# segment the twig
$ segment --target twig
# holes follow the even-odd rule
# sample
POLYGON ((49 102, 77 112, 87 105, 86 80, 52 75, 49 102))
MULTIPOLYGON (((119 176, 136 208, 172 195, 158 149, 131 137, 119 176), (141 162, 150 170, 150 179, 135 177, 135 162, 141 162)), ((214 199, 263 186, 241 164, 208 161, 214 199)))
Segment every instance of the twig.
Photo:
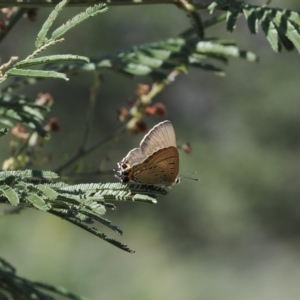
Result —
MULTIPOLYGON (((67 7, 76 7, 89 6, 101 3, 105 3, 109 6, 140 5, 148 5, 167 4, 171 4, 178 5, 180 1, 178 0, 143 0, 139 1, 129 0, 70 0, 67 7)), ((58 4, 61 0, 29 0, 25 1, 15 0, 1 0, 0 7, 13 7, 11 6, 20 7, 38 8, 45 7, 53 7, 58 4)), ((197 9, 206 9, 211 2, 208 5, 206 0, 204 4, 198 2, 192 5, 197 9)))
POLYGON ((67 177, 69 178, 74 177, 78 178, 79 177, 83 177, 85 178, 89 176, 98 176, 107 175, 113 175, 114 173, 114 171, 112 170, 102 170, 98 169, 90 172, 74 173, 70 174, 69 173, 67 177))
POLYGON ((3 71, 8 68, 12 66, 11 65, 15 63, 19 58, 16 56, 12 56, 8 62, 3 64, 0 67, 0 69, 1 75, 3 71))
POLYGON ((31 54, 25 58, 25 60, 29 60, 35 57, 35 56, 39 54, 50 46, 51 46, 57 43, 65 41, 64 40, 64 38, 60 38, 62 39, 52 40, 48 41, 48 42, 37 49, 31 54))
POLYGON ((82 158, 101 146, 102 146, 114 138, 124 133, 125 131, 124 124, 118 124, 118 125, 114 131, 102 139, 101 139, 93 144, 93 145, 86 149, 85 148, 81 148, 67 161, 60 166, 53 170, 56 173, 60 174, 63 170, 71 165, 78 160, 82 158), (124 128, 120 131, 116 133, 119 129, 123 127, 124 128))
POLYGON ((85 130, 83 137, 82 144, 81 148, 84 149, 89 139, 92 126, 94 118, 94 110, 97 99, 99 88, 101 80, 100 81, 99 77, 97 73, 95 76, 95 83, 93 87, 91 88, 89 105, 87 111, 86 123, 85 130))
POLYGON ((24 151, 27 149, 28 145, 30 139, 33 134, 33 131, 30 135, 19 148, 18 151, 17 149, 13 156, 15 158, 19 155, 24 151))
POLYGON ((170 72, 170 73, 165 79, 158 83, 154 83, 149 93, 141 97, 141 103, 144 105, 150 104, 152 101, 152 99, 171 83, 173 82, 178 75, 182 74, 182 70, 179 69, 181 68, 177 68, 170 72))
POLYGON ((0 68, 0 83, 1 83, 7 79, 7 74, 3 75, 3 71, 8 68, 12 66, 18 59, 18 57, 17 56, 13 56, 13 58, 12 56, 8 62, 1 65, 0 68))
MULTIPOLYGON (((14 26, 20 19, 28 9, 29 8, 21 8, 11 17, 13 18, 9 19, 9 23, 6 26, 5 31, 2 30, 0 34, 0 44, 2 41, 7 35, 14 26)), ((10 2, 9 5, 6 5, 2 6, 3 2, 1 1, 0 7, 4 7, 13 6, 11 1, 7 1, 10 2)))

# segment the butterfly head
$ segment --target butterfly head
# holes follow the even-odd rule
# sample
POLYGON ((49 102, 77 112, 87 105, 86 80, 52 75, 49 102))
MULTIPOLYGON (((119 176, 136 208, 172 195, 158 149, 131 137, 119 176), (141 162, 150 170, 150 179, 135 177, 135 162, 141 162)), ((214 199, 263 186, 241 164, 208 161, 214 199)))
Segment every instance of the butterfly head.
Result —
POLYGON ((117 172, 117 173, 115 176, 124 183, 126 183, 133 180, 134 175, 132 169, 131 170, 131 165, 123 159, 121 162, 117 163, 117 168, 113 170, 117 172))

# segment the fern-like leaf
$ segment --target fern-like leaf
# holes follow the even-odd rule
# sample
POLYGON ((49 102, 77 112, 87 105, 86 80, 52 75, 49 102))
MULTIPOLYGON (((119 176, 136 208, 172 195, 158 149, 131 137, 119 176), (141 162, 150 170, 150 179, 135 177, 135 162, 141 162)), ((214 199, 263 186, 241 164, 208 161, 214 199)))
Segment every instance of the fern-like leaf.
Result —
POLYGON ((54 71, 33 70, 29 69, 21 69, 13 68, 9 70, 5 73, 9 76, 7 77, 28 77, 43 78, 60 79, 69 80, 65 74, 63 73, 58 72, 54 71))
POLYGON ((39 210, 44 211, 48 211, 50 209, 49 205, 47 205, 43 199, 39 195, 30 193, 31 194, 28 194, 26 198, 33 206, 39 210))
POLYGON ((114 183, 107 183, 103 184, 99 183, 69 185, 61 182, 52 182, 57 178, 57 174, 49 171, 42 171, 26 170, 24 171, 0 171, 0 202, 8 203, 21 208, 32 208, 58 216, 82 228, 125 251, 132 252, 127 246, 119 242, 109 238, 97 229, 90 226, 96 223, 101 224, 122 235, 122 231, 108 220, 103 217, 106 212, 106 208, 115 209, 115 205, 111 204, 106 200, 115 201, 137 201, 149 203, 156 203, 156 194, 165 194, 168 192, 162 188, 149 185, 114 183))
POLYGON ((39 65, 44 64, 68 62, 76 61, 80 61, 86 63, 90 62, 88 58, 83 56, 73 55, 67 54, 69 55, 52 55, 36 58, 21 61, 15 64, 14 67, 18 69, 23 68, 39 65))
POLYGON ((35 130, 42 136, 47 135, 41 123, 43 122, 45 113, 48 112, 48 107, 35 104, 32 100, 25 96, 19 95, 2 94, 0 97, 0 123, 4 124, 11 127, 17 123, 21 123, 26 126, 35 130))
POLYGON ((39 282, 35 282, 21 277, 16 274, 16 269, 10 264, 2 258, 0 256, 0 299, 28 299, 45 300, 49 300, 54 299, 53 295, 59 296, 63 296, 67 299, 80 300, 87 300, 86 298, 82 297, 71 292, 65 288, 58 286, 54 286, 47 284, 39 282))
POLYGON ((260 6, 252 5, 237 1, 229 0, 216 0, 207 8, 212 12, 217 9, 227 9, 227 28, 230 32, 234 30, 238 16, 243 14, 247 21, 249 30, 253 34, 258 33, 258 27, 260 24, 264 33, 272 48, 276 52, 280 52, 283 46, 288 50, 293 50, 294 46, 300 54, 300 13, 288 10, 284 10, 279 8, 273 8, 266 6, 260 6))
POLYGON ((0 171, 0 180, 3 180, 9 177, 14 177, 22 179, 57 179, 59 176, 55 173, 51 171, 33 170, 26 170, 22 171, 0 171))
POLYGON ((4 184, 0 186, 0 191, 2 194, 12 205, 17 206, 19 203, 19 197, 15 190, 9 186, 5 184, 4 184))
POLYGON ((37 49, 38 48, 41 47, 43 44, 47 42, 46 36, 49 30, 53 23, 56 19, 58 15, 61 11, 67 4, 70 1, 68 0, 61 0, 52 11, 45 22, 44 23, 39 33, 38 33, 35 45, 37 49))
POLYGON ((99 4, 92 7, 87 8, 86 11, 79 14, 74 17, 69 21, 65 24, 56 29, 52 34, 52 35, 51 39, 56 40, 72 28, 74 27, 88 18, 96 15, 99 13, 105 12, 107 10, 107 6, 104 4, 99 4))
MULTIPOLYGON (((85 63, 77 62, 46 65, 44 68, 45 73, 47 69, 55 70, 58 73, 64 73, 69 75, 80 71, 91 72, 102 72, 106 69, 129 76, 147 76, 159 81, 166 79, 172 70, 185 70, 191 67, 195 67, 204 71, 212 72, 217 75, 224 76, 224 71, 218 66, 214 62, 227 62, 230 57, 240 58, 245 59, 250 62, 254 62, 258 60, 257 56, 253 53, 245 50, 240 50, 234 41, 225 41, 212 38, 200 38, 195 32, 189 30, 185 34, 154 43, 136 46, 126 51, 123 51, 113 56, 104 55, 96 59, 90 59, 91 63, 85 63)), ((4 92, 23 87, 29 84, 34 84, 43 78, 25 78, 21 79, 17 79, 5 88, 4 92)), ((224 18, 214 18, 204 23, 207 27, 220 22, 224 18)))

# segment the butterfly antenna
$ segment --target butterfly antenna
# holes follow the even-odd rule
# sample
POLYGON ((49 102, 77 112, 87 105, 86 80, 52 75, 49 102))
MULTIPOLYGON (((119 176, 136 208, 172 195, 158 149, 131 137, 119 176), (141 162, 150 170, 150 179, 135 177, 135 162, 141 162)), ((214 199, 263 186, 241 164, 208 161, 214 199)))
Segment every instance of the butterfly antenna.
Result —
MULTIPOLYGON (((182 178, 188 179, 196 181, 200 181, 200 179, 198 178, 189 177, 185 176, 179 176, 182 178)), ((189 174, 197 174, 197 172, 189 172, 191 173, 186 173, 189 174)))

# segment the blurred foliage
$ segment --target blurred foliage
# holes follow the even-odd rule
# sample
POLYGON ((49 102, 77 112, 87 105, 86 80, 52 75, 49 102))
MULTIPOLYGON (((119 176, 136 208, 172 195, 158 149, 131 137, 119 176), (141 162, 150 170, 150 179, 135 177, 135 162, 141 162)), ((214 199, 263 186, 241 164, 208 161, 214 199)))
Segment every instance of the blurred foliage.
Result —
POLYGON ((16 299, 25 300, 29 299, 48 300, 53 299, 50 293, 67 297, 68 299, 81 300, 87 299, 86 298, 78 296, 69 291, 64 288, 60 287, 56 287, 38 282, 33 282, 29 280, 17 276, 15 268, 6 261, 0 258, 0 293, 1 299, 16 299))
MULTIPOLYGON (((131 79, 105 73, 93 109, 96 116, 88 138, 92 146, 114 129, 117 115, 114 111, 125 106, 131 118, 138 118, 132 108, 132 101, 127 105, 128 98, 142 104, 136 107, 144 115, 147 105, 142 105, 146 95, 139 95, 132 92, 141 81, 157 94, 147 98, 153 106, 159 101, 165 104, 168 117, 173 122, 179 144, 188 140, 193 150, 191 157, 181 153, 181 174, 197 170, 200 183, 185 180, 163 199, 159 199, 159 206, 151 207, 118 203, 118 211, 113 211, 113 218, 127 230, 126 242, 137 249, 137 254, 130 257, 78 230, 68 227, 67 223, 37 212, 23 212, 17 219, 13 216, 0 219, 1 253, 28 276, 68 287, 92 298, 135 299, 197 299, 201 298, 218 299, 225 296, 234 299, 298 299, 299 261, 298 247, 299 243, 299 140, 298 53, 273 54, 262 35, 250 36, 246 23, 239 23, 234 36, 244 48, 251 49, 260 56, 260 64, 245 64, 238 60, 228 63, 225 80, 190 68, 188 76, 177 77, 174 85, 166 85, 158 92, 146 77, 131 79)), ((110 46, 114 53, 119 49, 124 49, 130 44, 142 45, 112 56, 112 61, 123 57, 136 59, 145 46, 151 49, 157 45, 157 39, 167 43, 169 35, 174 37, 174 26, 165 26, 175 19, 179 31, 186 26, 186 20, 181 19, 181 12, 162 6, 158 8, 112 8, 104 19, 94 20, 82 32, 96 33, 97 37, 77 32, 68 35, 69 48, 84 52, 92 51, 106 53, 110 46), (82 49, 78 46, 79 38, 83 38, 82 49)), ((90 106, 86 89, 91 86, 91 79, 84 72, 67 84, 59 83, 52 86, 39 81, 34 91, 50 90, 55 100, 50 112, 61 120, 62 130, 41 146, 43 151, 52 155, 41 168, 56 169, 72 157, 74 150, 80 147, 86 115, 86 108, 90 106), (71 153, 64 159, 62 152, 71 153)), ((135 140, 119 135, 114 139, 107 139, 106 147, 85 157, 66 173, 74 183, 81 182, 105 181, 104 175, 113 174, 105 171, 114 167, 116 162, 140 142, 140 136, 135 140)), ((27 51, 29 43, 18 47, 19 35, 32 30, 24 20, 4 46, 4 55, 14 50, 27 51)), ((229 36, 221 27, 209 28, 210 36, 229 36)), ((2 161, 10 155, 4 142, 7 137, 2 137, 2 161)), ((270 36, 277 44, 284 43, 279 36, 270 36)), ((23 87, 24 94, 31 93, 32 87, 23 87)), ((267 14, 272 13, 265 7, 267 14)), ((230 20, 235 17, 229 14, 230 20)))

